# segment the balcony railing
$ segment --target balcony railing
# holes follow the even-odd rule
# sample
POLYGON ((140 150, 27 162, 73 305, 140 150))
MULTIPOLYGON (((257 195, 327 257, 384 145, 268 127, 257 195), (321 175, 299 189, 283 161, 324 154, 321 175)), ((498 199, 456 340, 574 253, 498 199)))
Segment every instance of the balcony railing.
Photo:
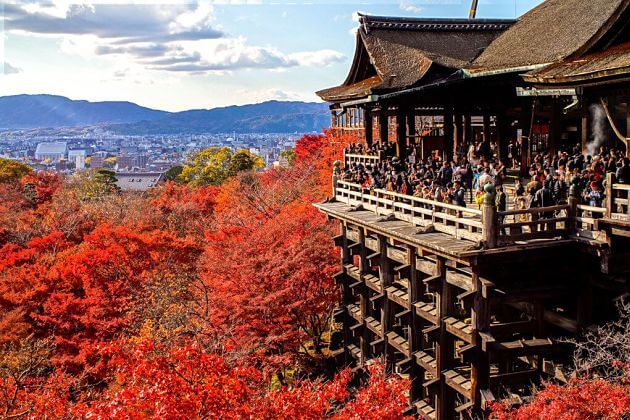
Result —
POLYGON ((358 154, 344 153, 344 167, 351 167, 355 164, 360 164, 364 165, 369 164, 373 166, 378 166, 382 158, 381 156, 370 155, 358 154))

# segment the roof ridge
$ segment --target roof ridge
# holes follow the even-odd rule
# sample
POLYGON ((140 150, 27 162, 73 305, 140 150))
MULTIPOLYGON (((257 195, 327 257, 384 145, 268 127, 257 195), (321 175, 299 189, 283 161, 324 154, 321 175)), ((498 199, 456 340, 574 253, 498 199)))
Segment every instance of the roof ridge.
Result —
POLYGON ((371 29, 419 30, 424 30, 435 31, 440 30, 451 31, 474 30, 496 30, 509 28, 517 20, 511 19, 479 19, 457 18, 430 18, 408 17, 380 16, 363 14, 359 13, 360 23, 367 33, 371 29))

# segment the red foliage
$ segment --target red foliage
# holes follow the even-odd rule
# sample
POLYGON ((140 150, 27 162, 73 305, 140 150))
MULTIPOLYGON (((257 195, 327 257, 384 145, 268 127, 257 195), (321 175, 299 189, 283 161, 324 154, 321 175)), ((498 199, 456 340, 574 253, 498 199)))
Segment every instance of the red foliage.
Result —
POLYGON ((295 167, 240 175, 220 187, 196 188, 169 183, 148 197, 125 194, 106 194, 101 197, 81 199, 82 183, 64 185, 56 175, 44 173, 26 175, 20 183, 0 185, 0 392, 0 416, 131 418, 179 418, 202 417, 233 418, 400 418, 406 403, 403 392, 407 384, 399 379, 386 379, 380 367, 374 367, 372 380, 357 390, 351 371, 343 371, 333 380, 281 380, 282 389, 268 390, 273 375, 293 369, 300 378, 319 360, 331 310, 339 296, 332 278, 338 259, 331 241, 332 227, 311 204, 328 195, 333 160, 341 159, 343 147, 355 138, 326 135, 303 137, 297 145, 295 167), (23 343, 43 343, 37 364, 22 370, 29 363, 20 350, 23 343))
POLYGON ((60 187, 62 183, 60 178, 57 174, 49 172, 38 172, 28 174, 21 179, 22 188, 25 194, 34 205, 40 205, 50 201, 55 193, 60 187))
MULTIPOLYGON (((21 249, 11 245, 5 246, 1 252, 3 264, 0 280, 0 313, 22 313, 29 328, 20 335, 32 332, 41 337, 54 334, 56 350, 52 359, 53 363, 77 373, 86 366, 94 366, 98 360, 98 345, 114 338, 129 326, 130 320, 127 315, 132 308, 133 301, 149 277, 156 275, 165 276, 174 270, 192 269, 198 253, 197 245, 176 238, 164 232, 134 233, 125 228, 102 225, 86 236, 81 244, 74 245, 66 241, 59 232, 31 241, 26 249, 21 249)), ((8 336, 3 339, 8 340, 15 337, 8 336)))
POLYGON ((592 380, 584 379, 573 379, 570 383, 564 386, 548 384, 537 394, 532 402, 524 406, 514 410, 499 404, 494 404, 492 417, 501 420, 556 419, 560 420, 619 419, 630 414, 630 383, 613 383, 603 379, 592 380))
POLYGON ((151 342, 143 341, 131 346, 111 346, 105 351, 112 352, 112 364, 115 368, 115 379, 105 397, 90 406, 81 406, 75 409, 75 414, 86 417, 115 418, 161 418, 184 419, 193 417, 234 419, 239 418, 261 418, 266 419, 287 418, 319 419, 330 416, 338 418, 396 419, 401 418, 406 402, 403 391, 409 384, 399 379, 385 379, 380 365, 373 368, 374 380, 353 395, 348 388, 353 375, 346 369, 329 382, 298 382, 293 386, 274 391, 266 390, 257 371, 251 368, 231 367, 221 356, 206 353, 195 346, 186 345, 176 349, 166 349, 151 342))
POLYGON ((330 242, 330 228, 311 205, 295 205, 283 209, 279 215, 260 224, 254 223, 246 228, 228 227, 208 236, 208 243, 202 265, 204 290, 208 289, 208 328, 221 330, 221 335, 230 335, 229 347, 240 349, 251 357, 273 366, 290 363, 308 338, 318 341, 325 324, 324 320, 338 296, 331 276, 335 270, 336 260, 334 250, 330 242))

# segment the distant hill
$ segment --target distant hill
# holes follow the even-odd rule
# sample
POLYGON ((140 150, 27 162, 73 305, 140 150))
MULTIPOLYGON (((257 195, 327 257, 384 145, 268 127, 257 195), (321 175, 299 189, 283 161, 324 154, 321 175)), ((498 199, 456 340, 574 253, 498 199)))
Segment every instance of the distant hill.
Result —
POLYGON ((329 126, 329 119, 328 106, 323 103, 314 103, 283 101, 269 101, 264 103, 209 109, 211 110, 193 110, 174 113, 159 119, 128 124, 110 125, 105 128, 120 134, 130 134, 140 135, 149 134, 204 133, 248 132, 269 133, 281 133, 321 131, 322 128, 329 126))
POLYGON ((65 97, 52 95, 16 95, 0 97, 0 128, 8 129, 29 128, 50 128, 84 126, 117 123, 127 123, 145 120, 152 120, 169 115, 168 112, 146 108, 130 102, 115 101, 99 102, 92 102, 81 100, 72 100, 65 97))
POLYGON ((239 132, 278 133, 307 132, 318 131, 330 125, 327 104, 290 101, 270 101, 257 104, 225 107, 206 110, 192 110, 174 113, 150 109, 128 102, 99 102, 77 101, 60 96, 46 95, 18 95, 12 96, 0 97, 0 129, 77 127, 84 126, 100 126, 115 133, 131 135, 162 134, 187 134, 239 132))

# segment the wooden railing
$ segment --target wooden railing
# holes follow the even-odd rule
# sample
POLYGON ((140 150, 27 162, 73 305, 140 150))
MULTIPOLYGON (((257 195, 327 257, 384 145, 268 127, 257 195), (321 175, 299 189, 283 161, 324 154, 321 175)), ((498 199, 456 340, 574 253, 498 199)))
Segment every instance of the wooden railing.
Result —
POLYGON ((392 215, 398 220, 406 221, 415 226, 423 227, 432 226, 435 231, 446 233, 455 237, 467 239, 474 241, 483 241, 482 233, 481 210, 467 208, 397 193, 380 189, 375 189, 369 192, 364 192, 360 185, 343 181, 337 181, 336 194, 336 200, 352 206, 360 206, 377 214, 387 216, 392 215))
POLYGON ((348 154, 344 153, 344 167, 352 167, 355 163, 364 165, 368 164, 373 165, 377 165, 381 162, 381 157, 372 155, 352 154, 348 154))
POLYGON ((578 231, 583 230, 587 230, 592 231, 597 230, 597 219, 601 218, 605 216, 607 211, 605 207, 599 207, 581 204, 576 205, 576 212, 575 216, 576 228, 578 231))
MULTIPOLYGON (((357 184, 338 180, 339 170, 337 162, 337 171, 333 178, 334 199, 352 206, 360 206, 379 215, 387 216, 408 222, 414 226, 425 227, 460 238, 483 243, 486 248, 515 245, 520 242, 536 240, 569 237, 600 241, 607 241, 606 224, 613 223, 616 219, 620 223, 630 222, 630 185, 617 183, 613 174, 607 174, 606 197, 606 207, 596 207, 579 203, 579 197, 569 196, 569 204, 498 212, 492 199, 478 208, 462 207, 380 189, 366 190, 357 184), (602 226, 600 219, 605 221, 602 226)), ((347 154, 346 158, 360 158, 364 162, 378 162, 379 157, 347 154)))
POLYGON ((506 244, 529 240, 562 237, 568 236, 571 232, 571 228, 568 214, 569 204, 555 206, 503 211, 497 213, 500 222, 499 227, 500 231, 499 242, 506 244))
POLYGON ((606 209, 581 205, 571 211, 571 205, 567 204, 548 207, 497 212, 493 197, 479 209, 464 207, 397 193, 381 189, 366 190, 357 184, 338 180, 333 176, 335 200, 373 212, 379 215, 405 221, 414 226, 429 227, 435 231, 445 233, 454 237, 481 243, 487 248, 515 245, 520 242, 542 239, 566 238, 575 233, 578 225, 583 236, 589 236, 584 231, 596 229, 594 213, 602 213, 606 209))
POLYGON ((607 214, 610 219, 617 220, 630 221, 630 185, 616 183, 616 178, 614 174, 610 173, 607 176, 607 214))

